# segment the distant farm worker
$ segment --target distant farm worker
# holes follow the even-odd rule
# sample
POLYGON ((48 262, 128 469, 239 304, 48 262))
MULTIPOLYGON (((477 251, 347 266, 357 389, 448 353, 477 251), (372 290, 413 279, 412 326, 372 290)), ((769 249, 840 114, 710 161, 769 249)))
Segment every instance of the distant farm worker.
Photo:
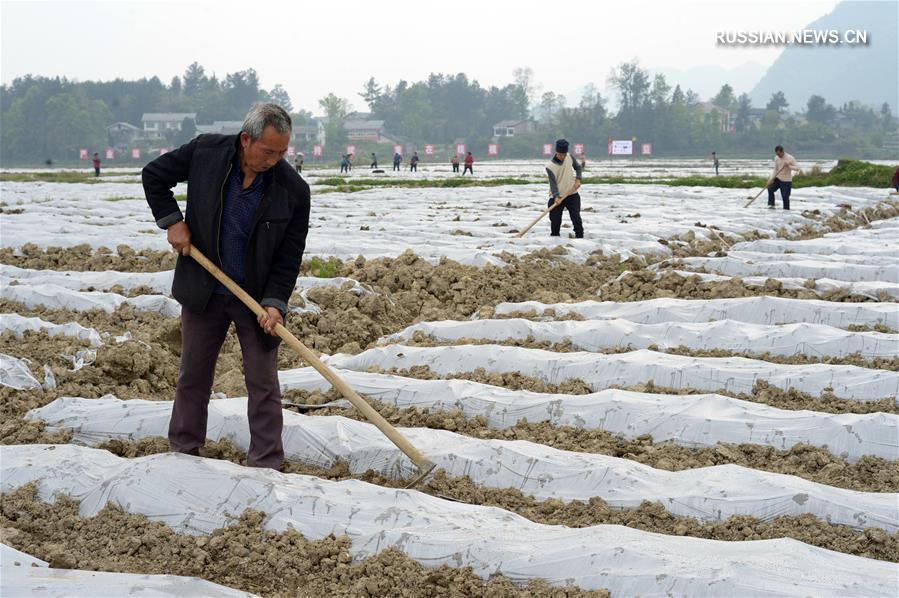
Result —
POLYGON ((892 176, 890 186, 894 188, 896 192, 899 192, 899 166, 897 166, 896 170, 892 176))
POLYGON ((92 162, 95 173, 95 177, 99 177, 101 168, 101 161, 98 153, 94 151, 92 158, 92 162))
POLYGON ((546 171, 549 181, 551 196, 547 206, 557 206, 549 212, 551 227, 551 236, 560 236, 563 209, 567 209, 570 217, 576 238, 584 238, 584 232, 580 212, 581 199, 578 190, 581 185, 582 169, 579 163, 568 154, 569 144, 566 139, 558 139, 555 145, 556 153, 546 167, 546 171))
POLYGON ((157 225, 167 231, 167 240, 179 253, 171 293, 181 305, 181 364, 168 434, 170 449, 175 452, 197 455, 206 438, 208 404, 219 352, 232 321, 241 347, 248 398, 249 445, 246 465, 277 469, 283 464, 281 396, 278 375, 278 338, 274 328, 283 322, 298 275, 309 225, 310 188, 283 157, 291 140, 292 121, 286 111, 278 105, 267 103, 252 106, 238 135, 205 134, 147 164, 142 173, 144 191, 157 225), (266 313, 258 317, 189 255, 191 243, 263 306, 266 313), (183 213, 171 190, 180 182, 188 182, 186 209, 183 213))
POLYGON ((394 156, 393 157, 393 171, 400 171, 400 165, 402 160, 402 156, 399 152, 395 152, 394 156))
POLYGON ((347 155, 347 163, 348 171, 350 171, 353 169, 355 156, 352 152, 347 155))
POLYGON ((345 154, 341 156, 340 167, 340 173, 348 173, 349 169, 349 156, 345 154))
POLYGON ((371 152, 371 161, 370 168, 373 169, 377 169, 378 167, 378 162, 377 157, 375 152, 371 152))
POLYGON ((458 154, 453 154, 451 158, 452 172, 457 173, 459 172, 459 168, 460 162, 458 156, 458 154))
POLYGON ((300 152, 295 156, 295 167, 297 173, 302 173, 302 170, 304 162, 304 157, 305 159, 304 153, 300 152))
POLYGON ((472 154, 469 150, 464 160, 463 177, 466 172, 470 172, 473 176, 473 165, 474 159, 472 154))
POLYGON ((792 171, 802 172, 792 155, 785 153, 784 148, 779 144, 775 149, 775 155, 774 166, 772 174, 767 183, 768 197, 768 209, 775 209, 775 191, 780 190, 784 210, 790 210, 790 197, 792 185, 792 171))
POLYGON ((719 173, 719 159, 717 156, 716 152, 713 151, 712 154, 713 164, 715 171, 716 177, 719 173))
POLYGON ((582 155, 580 160, 580 164, 582 171, 585 170, 586 166, 586 156, 584 155, 582 155))
POLYGON ((410 160, 410 171, 414 171, 417 172, 417 166, 420 160, 418 155, 417 152, 413 152, 413 155, 410 160))

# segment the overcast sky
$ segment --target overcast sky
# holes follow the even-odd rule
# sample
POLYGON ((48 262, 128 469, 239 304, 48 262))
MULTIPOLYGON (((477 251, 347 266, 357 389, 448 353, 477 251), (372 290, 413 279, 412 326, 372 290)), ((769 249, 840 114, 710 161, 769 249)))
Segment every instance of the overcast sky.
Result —
MULTIPOLYGON (((689 70, 704 66, 732 70, 732 83, 739 93, 748 89, 781 52, 781 48, 716 48, 716 31, 763 31, 799 29, 834 9, 837 0, 629 0, 604 3, 592 0, 538 1, 405 0, 373 1, 226 1, 88 2, 76 0, 54 2, 2 0, 0 69, 3 83, 28 73, 88 80, 158 76, 167 83, 195 60, 220 77, 232 71, 255 68, 265 89, 281 83, 289 93, 295 107, 319 112, 317 100, 330 92, 349 99, 358 110, 365 107, 358 93, 371 75, 382 84, 421 80, 432 72, 465 73, 485 86, 509 84, 514 68, 530 65, 541 88, 570 96, 589 81, 603 89, 611 67, 636 56, 646 69, 690 76, 689 70)), ((717 88, 723 80, 706 83, 717 88)))

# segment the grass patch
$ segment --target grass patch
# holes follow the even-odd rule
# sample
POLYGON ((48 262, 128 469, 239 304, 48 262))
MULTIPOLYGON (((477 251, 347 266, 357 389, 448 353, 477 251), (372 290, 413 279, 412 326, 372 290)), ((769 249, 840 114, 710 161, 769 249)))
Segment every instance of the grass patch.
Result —
POLYGON ((840 159, 835 167, 828 172, 823 172, 819 169, 815 168, 801 176, 794 179, 794 187, 835 186, 870 187, 877 188, 888 188, 892 176, 896 167, 888 165, 879 165, 855 159, 840 159))
MULTIPOLYGON (((362 191, 377 187, 420 188, 489 187, 507 185, 529 185, 543 182, 538 178, 528 179, 516 177, 509 177, 482 179, 461 177, 441 179, 348 179, 340 177, 327 177, 316 182, 329 188, 317 193, 362 191)), ((887 188, 894 170, 893 166, 874 164, 856 159, 841 159, 831 171, 825 173, 816 167, 793 178, 793 188, 832 186, 887 188)), ((676 187, 686 186, 747 189, 765 187, 768 177, 760 176, 708 176, 692 175, 678 178, 625 177, 621 176, 603 177, 584 177, 582 183, 587 184, 652 184, 676 187)))
POLYGON ((325 278, 333 278, 338 276, 343 263, 338 259, 334 257, 330 257, 326 262, 317 256, 313 256, 308 262, 309 273, 314 277, 325 278))
POLYGON ((103 174, 99 177, 95 177, 93 173, 70 171, 63 171, 61 172, 12 172, 0 173, 0 182, 49 182, 82 183, 117 182, 119 181, 104 181, 103 179, 107 177, 115 177, 139 175, 140 171, 130 172, 118 172, 103 174))

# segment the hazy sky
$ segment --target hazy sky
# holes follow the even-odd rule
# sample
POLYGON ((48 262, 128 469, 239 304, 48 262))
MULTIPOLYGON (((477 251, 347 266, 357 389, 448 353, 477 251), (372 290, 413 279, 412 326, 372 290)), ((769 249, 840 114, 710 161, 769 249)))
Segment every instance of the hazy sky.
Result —
MULTIPOLYGON (((780 54, 781 48, 722 48, 715 45, 716 31, 797 30, 834 9, 837 0, 634 0, 603 2, 593 0, 539 1, 404 0, 374 1, 226 1, 88 2, 76 0, 51 2, 2 0, 0 7, 0 74, 4 83, 28 73, 87 80, 159 76, 166 84, 195 60, 221 78, 228 72, 255 67, 265 88, 281 83, 289 93, 295 106, 318 112, 317 100, 331 91, 349 99, 358 110, 365 107, 358 93, 371 75, 383 84, 424 79, 432 72, 465 73, 485 86, 507 84, 515 67, 530 66, 543 89, 570 95, 588 81, 603 89, 611 67, 635 57, 648 69, 680 73, 699 66, 734 69, 735 80, 748 70, 760 73, 780 54)), ((743 85, 735 81, 738 93, 755 80, 743 85)))

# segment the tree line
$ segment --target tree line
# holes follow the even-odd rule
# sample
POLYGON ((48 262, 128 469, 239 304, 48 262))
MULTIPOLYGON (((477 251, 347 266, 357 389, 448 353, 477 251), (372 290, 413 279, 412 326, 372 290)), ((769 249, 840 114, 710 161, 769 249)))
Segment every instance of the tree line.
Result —
MULTIPOLYGON (((615 110, 592 83, 584 87, 577 105, 571 106, 565 97, 548 90, 542 94, 530 68, 515 69, 510 84, 486 87, 463 74, 433 74, 423 81, 383 84, 370 77, 359 94, 373 119, 384 120, 386 133, 404 144, 450 144, 460 140, 481 153, 492 138, 494 124, 505 119, 532 119, 534 131, 500 139, 500 157, 520 158, 537 157, 542 144, 563 136, 587 146, 588 155, 604 155, 608 138, 632 139, 653 144, 653 155, 704 155, 714 150, 723 155, 768 155, 775 144, 789 145, 793 151, 820 157, 885 157, 884 140, 896 134, 897 122, 886 102, 877 110, 851 102, 835 108, 819 95, 811 96, 805 106, 791 107, 783 92, 774 93, 764 107, 754 108, 747 94, 736 96, 731 85, 723 84, 718 94, 706 103, 693 91, 671 83, 661 74, 653 75, 635 60, 619 64, 606 78, 618 101, 615 110)), ((145 112, 196 112, 196 123, 205 124, 217 120, 241 120, 254 101, 275 101, 293 113, 296 125, 311 121, 312 112, 295 108, 281 84, 265 91, 253 69, 230 73, 220 80, 195 62, 166 85, 157 77, 103 82, 79 81, 28 75, 0 87, 0 112, 3 121, 0 148, 4 162, 20 162, 69 159, 81 148, 104 148, 107 144, 106 125, 121 121, 138 125, 145 112)), ((354 116, 351 100, 330 93, 319 101, 318 109, 327 117, 327 155, 339 153, 347 142, 343 123, 354 116)), ((187 127, 172 143, 186 142, 195 132, 187 127)))

